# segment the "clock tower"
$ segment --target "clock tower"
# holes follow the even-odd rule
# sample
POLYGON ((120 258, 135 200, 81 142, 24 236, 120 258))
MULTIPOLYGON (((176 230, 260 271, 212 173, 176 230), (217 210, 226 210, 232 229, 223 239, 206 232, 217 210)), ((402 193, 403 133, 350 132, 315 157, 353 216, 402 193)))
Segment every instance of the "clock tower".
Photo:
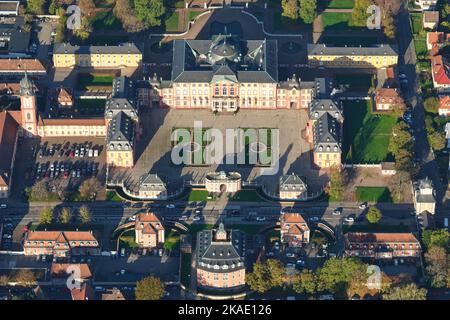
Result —
POLYGON ((24 78, 20 82, 20 92, 21 106, 22 124, 23 136, 30 138, 37 135, 37 131, 36 98, 32 82, 28 78, 27 72, 24 78))

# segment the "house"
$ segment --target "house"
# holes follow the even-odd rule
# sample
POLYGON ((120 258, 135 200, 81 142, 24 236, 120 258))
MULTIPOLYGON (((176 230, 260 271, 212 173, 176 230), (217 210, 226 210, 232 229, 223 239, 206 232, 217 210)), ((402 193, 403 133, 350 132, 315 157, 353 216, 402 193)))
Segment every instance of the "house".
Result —
POLYGON ((165 239, 165 229, 158 217, 154 213, 149 212, 145 213, 141 213, 136 215, 135 228, 135 241, 140 247, 152 249, 164 243, 165 239))
POLYGON ((434 8, 435 7, 436 7, 438 0, 415 0, 415 4, 419 6, 422 10, 429 10, 434 8))
POLYGON ((111 289, 107 289, 107 291, 101 293, 101 300, 127 300, 121 290, 117 288, 113 288, 111 289))
POLYGON ((68 88, 64 88, 62 87, 58 89, 57 97, 58 103, 60 107, 69 107, 69 108, 73 106, 73 101, 72 90, 68 88))
POLYGON ((19 7, 20 1, 0 1, 0 16, 18 16, 19 7))
POLYGON ((385 81, 383 85, 384 88, 399 88, 400 86, 398 79, 398 76, 397 71, 395 67, 388 67, 390 68, 386 68, 386 72, 385 81))
MULTIPOLYGON (((0 96, 7 97, 11 99, 19 99, 20 97, 20 83, 8 82, 3 82, 1 83, 0 84, 0 96)), ((37 86, 33 85, 34 93, 35 91, 37 95, 39 95, 37 86)))
POLYGON ((279 179, 279 199, 307 199, 307 186, 305 182, 297 175, 293 173, 281 176, 279 179))
POLYGON ((427 11, 423 13, 423 27, 426 29, 430 29, 432 30, 436 28, 439 23, 440 17, 439 11, 427 11))
POLYGON ((167 199, 167 190, 165 182, 156 174, 150 174, 150 173, 144 176, 139 185, 139 198, 142 199, 163 199, 161 200, 167 199))
POLYGON ((439 105, 438 112, 439 116, 443 116, 446 117, 450 116, 450 96, 441 96, 439 99, 439 105))
POLYGON ((310 243, 310 229, 307 223, 303 217, 300 213, 283 213, 280 219, 280 223, 281 243, 285 244, 289 247, 301 247, 305 244, 310 243))
MULTIPOLYGON (((0 16, 0 56, 4 57, 13 58, 24 58, 29 57, 31 53, 29 45, 30 45, 31 32, 30 31, 31 27, 26 25, 25 20, 23 16, 14 16, 10 15, 8 16, 0 16)), ((0 10, 2 5, 0 1, 0 10)), ((17 6, 17 4, 13 4, 13 6, 17 6)))
POLYGON ((134 163, 135 136, 135 132, 133 120, 123 111, 121 111, 112 117, 108 125, 108 132, 106 142, 106 161, 107 165, 111 166, 129 168, 133 167, 134 163))
POLYGON ((228 193, 234 193, 241 190, 241 175, 236 172, 231 172, 227 173, 223 171, 218 172, 211 172, 206 175, 205 180, 205 187, 208 192, 219 193, 227 192, 228 193))
POLYGON ((411 259, 414 261, 420 258, 421 252, 421 244, 413 233, 381 233, 349 232, 344 235, 344 248, 346 256, 373 259, 377 260, 406 259, 411 259))
POLYGON ((75 283, 81 284, 91 279, 92 277, 92 273, 88 264, 84 263, 75 264, 69 263, 52 263, 51 267, 50 272, 54 285, 62 284, 65 285, 70 275, 72 280, 75 283))
POLYGON ((28 231, 25 236, 24 243, 24 255, 52 255, 56 257, 69 257, 73 255, 100 255, 100 246, 92 231, 28 231))
POLYGON ((398 89, 394 88, 381 88, 376 91, 375 98, 375 109, 378 111, 385 111, 392 110, 395 105, 400 110, 404 109, 405 105, 403 98, 400 95, 398 89))
POLYGON ((95 299, 95 292, 91 285, 87 283, 83 283, 80 288, 75 288, 71 290, 71 292, 72 300, 76 301, 93 300, 95 299))
POLYGON ((450 92, 450 64, 448 60, 444 57, 438 53, 438 48, 433 48, 430 52, 430 56, 432 72, 433 83, 435 88, 440 92, 450 92))
POLYGON ((435 214, 435 207, 436 203, 435 194, 431 180, 428 178, 427 178, 417 181, 413 185, 413 192, 414 198, 413 198, 416 214, 420 214, 426 211, 431 214, 435 214))
POLYGON ((443 32, 427 32, 427 46, 428 50, 430 50, 434 48, 438 48, 438 49, 444 46, 445 44, 446 43, 450 41, 450 33, 447 34, 443 32))
POLYGON ((197 283, 200 288, 219 290, 239 289, 245 287, 245 275, 246 271, 245 260, 245 234, 238 230, 225 230, 223 223, 220 223, 219 228, 211 230, 204 230, 197 233, 196 251, 197 261, 197 283))
POLYGON ((395 162, 382 162, 381 165, 381 171, 382 175, 395 175, 396 173, 395 162))
POLYGON ((132 43, 128 43, 110 46, 84 46, 72 45, 68 43, 57 43, 54 45, 53 56, 53 63, 56 68, 109 68, 111 69, 133 67, 139 67, 142 61, 142 53, 136 45, 132 43))
POLYGON ((387 44, 383 44, 376 46, 347 46, 343 47, 339 46, 331 46, 324 44, 308 44, 307 50, 308 56, 308 64, 313 67, 338 68, 355 68, 378 69, 385 68, 397 65, 398 61, 398 51, 397 47, 387 44))
POLYGON ((47 72, 41 61, 37 59, 19 58, 2 58, 0 61, 0 76, 5 77, 10 77, 25 76, 25 72, 30 76, 46 76, 47 72))

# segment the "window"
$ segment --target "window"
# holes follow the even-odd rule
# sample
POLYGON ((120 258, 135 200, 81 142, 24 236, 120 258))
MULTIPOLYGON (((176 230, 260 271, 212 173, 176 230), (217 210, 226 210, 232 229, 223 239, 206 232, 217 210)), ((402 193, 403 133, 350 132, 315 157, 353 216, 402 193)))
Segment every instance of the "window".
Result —
POLYGON ((219 89, 216 85, 214 93, 215 95, 219 95, 219 89))
POLYGON ((222 95, 227 95, 227 89, 228 88, 224 87, 222 89, 222 95))

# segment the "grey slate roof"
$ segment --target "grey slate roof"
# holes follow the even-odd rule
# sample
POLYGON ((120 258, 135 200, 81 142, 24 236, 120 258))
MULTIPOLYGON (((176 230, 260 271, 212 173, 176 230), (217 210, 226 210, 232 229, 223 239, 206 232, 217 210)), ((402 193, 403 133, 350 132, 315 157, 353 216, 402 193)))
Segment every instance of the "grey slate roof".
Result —
POLYGON ((126 43, 114 46, 94 46, 84 45, 86 46, 73 45, 69 43, 55 43, 54 48, 54 54, 71 54, 75 53, 80 54, 98 54, 96 53, 105 54, 141 54, 140 49, 133 43, 126 43))
POLYGON ((398 55, 398 51, 397 47, 392 45, 386 44, 382 44, 377 46, 363 47, 362 46, 356 47, 352 47, 348 46, 346 47, 330 46, 323 44, 308 44, 308 55, 326 55, 330 56, 339 55, 350 56, 354 55, 359 56, 382 56, 389 55, 396 56, 398 55))
POLYGON ((333 117, 342 122, 343 117, 342 112, 343 112, 341 103, 339 100, 335 100, 331 98, 324 98, 322 99, 315 99, 310 103, 309 108, 309 115, 310 119, 316 120, 322 117, 324 113, 329 113, 333 117))
POLYGON ((107 145, 108 150, 114 150, 119 151, 132 150, 134 146, 134 124, 131 118, 127 116, 124 112, 120 111, 113 117, 108 126, 107 145))
POLYGON ((122 111, 134 120, 138 120, 137 97, 137 92, 136 87, 133 80, 128 77, 122 76, 120 77, 116 77, 113 82, 113 87, 111 97, 106 101, 105 106, 105 118, 110 119, 114 117, 118 112, 122 111))
POLYGON ((29 51, 29 45, 30 41, 31 33, 22 31, 22 28, 24 24, 24 17, 18 16, 16 17, 10 17, 0 20, 0 38, 7 39, 7 47, 0 49, 0 51, 6 50, 9 53, 25 53, 29 51))
POLYGON ((234 271, 245 268, 245 234, 238 230, 227 230, 227 240, 223 241, 216 241, 215 235, 218 230, 204 230, 197 233, 197 268, 211 272, 220 273, 224 273, 234 271))
POLYGON ((317 120, 314 126, 313 132, 314 150, 317 152, 341 152, 341 126, 339 122, 327 112, 326 112, 317 120))
POLYGON ((173 82, 211 82, 214 76, 234 77, 235 81, 242 82, 273 83, 278 82, 277 47, 277 40, 256 40, 240 41, 233 36, 225 36, 219 35, 210 40, 174 40, 174 44, 172 70, 171 78, 173 82))
POLYGON ((166 190, 166 188, 165 184, 162 180, 157 174, 152 174, 150 173, 143 177, 143 179, 140 184, 139 188, 140 190, 149 191, 162 191, 166 190))
POLYGON ((284 175, 279 178, 279 190, 282 191, 305 191, 307 190, 307 186, 305 182, 297 175, 293 173, 289 175, 284 175))

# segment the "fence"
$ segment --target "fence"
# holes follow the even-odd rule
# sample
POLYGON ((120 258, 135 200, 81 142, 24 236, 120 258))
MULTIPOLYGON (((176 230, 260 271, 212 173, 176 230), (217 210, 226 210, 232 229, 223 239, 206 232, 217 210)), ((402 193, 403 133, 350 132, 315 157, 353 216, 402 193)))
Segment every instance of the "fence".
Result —
POLYGON ((379 164, 343 164, 343 168, 376 168, 381 170, 382 165, 380 164, 382 163, 377 163, 379 164))
POLYGON ((306 193, 306 195, 301 198, 288 199, 284 198, 283 199, 278 196, 278 193, 267 190, 265 185, 262 185, 261 189, 265 195, 269 198, 274 199, 272 200, 285 201, 303 202, 310 201, 316 199, 320 197, 324 194, 324 188, 321 188, 321 190, 317 192, 311 193, 306 193))

